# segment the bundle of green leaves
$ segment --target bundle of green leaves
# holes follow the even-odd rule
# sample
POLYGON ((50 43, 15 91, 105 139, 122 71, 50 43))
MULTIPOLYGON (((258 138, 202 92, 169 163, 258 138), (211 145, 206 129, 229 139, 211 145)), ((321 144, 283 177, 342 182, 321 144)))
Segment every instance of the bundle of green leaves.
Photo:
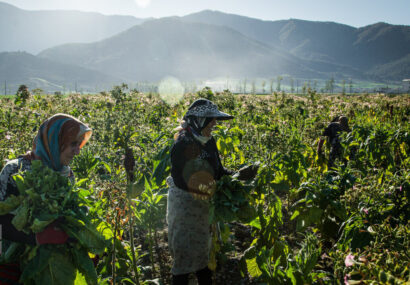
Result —
POLYGON ((102 254, 107 246, 107 240, 97 231, 96 222, 87 215, 86 201, 78 194, 81 189, 78 185, 72 184, 68 178, 43 165, 41 161, 35 159, 30 170, 14 175, 14 179, 19 191, 19 196, 11 196, 3 202, 0 202, 0 214, 13 213, 12 223, 17 230, 27 233, 40 233, 49 225, 54 222, 70 237, 69 242, 59 245, 49 244, 33 246, 14 243, 8 248, 5 257, 12 260, 19 256, 22 273, 20 281, 25 284, 73 284, 79 280, 85 281, 89 284, 97 284, 97 275, 92 261, 88 254, 102 254))
POLYGON ((210 220, 211 224, 217 222, 228 222, 237 221, 245 223, 248 223, 255 219, 257 215, 255 208, 251 204, 253 199, 250 193, 253 188, 252 184, 245 184, 235 177, 229 176, 223 176, 216 184, 216 190, 210 202, 210 220))

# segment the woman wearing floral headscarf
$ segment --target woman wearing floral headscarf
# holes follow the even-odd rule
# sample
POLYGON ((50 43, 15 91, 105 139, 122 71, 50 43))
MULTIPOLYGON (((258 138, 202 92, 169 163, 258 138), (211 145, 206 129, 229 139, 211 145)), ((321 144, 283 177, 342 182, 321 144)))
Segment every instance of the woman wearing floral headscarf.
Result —
MULTIPOLYGON (((218 110, 217 106, 209 100, 203 99, 197 99, 189 108, 183 119, 183 123, 176 135, 174 144, 171 151, 171 176, 166 179, 169 186, 167 210, 168 234, 168 241, 171 254, 173 258, 173 266, 171 271, 173 276, 172 284, 188 284, 189 273, 196 273, 199 285, 212 284, 212 273, 208 266, 210 242, 209 208, 208 199, 213 193, 216 181, 225 175, 231 175, 234 171, 227 170, 222 166, 215 140, 211 134, 217 120, 228 120, 234 117, 218 110)), ((256 172, 248 168, 239 172, 239 179, 251 179, 256 172)))
MULTIPOLYGON (((58 172, 74 181, 74 177, 69 165, 74 156, 79 154, 80 150, 89 139, 92 133, 91 129, 77 119, 65 114, 56 114, 48 119, 41 125, 37 134, 33 141, 33 146, 32 150, 16 159, 8 162, 0 173, 0 201, 4 201, 9 195, 20 195, 15 182, 12 178, 12 175, 20 171, 31 170, 31 162, 34 160, 41 160, 44 165, 58 172)), ((50 225, 42 232, 35 234, 26 234, 15 229, 11 222, 14 216, 11 214, 0 216, 0 224, 2 227, 2 251, 5 252, 10 242, 19 242, 33 245, 38 244, 61 244, 66 242, 68 238, 67 234, 56 227, 56 222, 50 225)), ((0 284, 16 284, 19 279, 19 270, 18 259, 14 264, 0 264, 0 284)))

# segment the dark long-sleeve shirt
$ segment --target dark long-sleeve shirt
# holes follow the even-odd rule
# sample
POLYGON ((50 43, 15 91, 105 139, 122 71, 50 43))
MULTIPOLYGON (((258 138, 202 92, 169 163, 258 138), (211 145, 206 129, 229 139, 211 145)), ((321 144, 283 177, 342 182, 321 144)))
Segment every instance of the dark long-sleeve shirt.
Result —
POLYGON ((216 143, 214 138, 211 138, 207 143, 203 145, 193 137, 192 133, 187 130, 183 130, 179 135, 171 150, 171 175, 176 186, 181 189, 191 192, 198 192, 199 186, 201 185, 209 185, 221 178, 224 175, 229 175, 233 173, 232 171, 225 169, 222 165, 216 143))

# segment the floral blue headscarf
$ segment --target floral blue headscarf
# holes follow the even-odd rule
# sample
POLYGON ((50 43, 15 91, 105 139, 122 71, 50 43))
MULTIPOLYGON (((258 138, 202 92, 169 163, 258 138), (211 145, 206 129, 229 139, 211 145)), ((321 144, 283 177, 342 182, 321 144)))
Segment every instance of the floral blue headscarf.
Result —
POLYGON ((60 163, 60 154, 69 143, 77 139, 82 139, 80 146, 81 149, 89 139, 92 133, 91 129, 75 118, 65 114, 56 114, 48 119, 41 125, 33 143, 33 151, 34 156, 42 160, 45 165, 56 171, 63 171, 65 166, 60 163))

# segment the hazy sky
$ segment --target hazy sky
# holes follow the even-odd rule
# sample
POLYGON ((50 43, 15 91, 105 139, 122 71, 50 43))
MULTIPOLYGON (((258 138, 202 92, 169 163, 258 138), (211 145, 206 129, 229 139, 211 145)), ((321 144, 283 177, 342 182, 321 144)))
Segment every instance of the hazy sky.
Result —
POLYGON ((207 9, 215 10, 267 20, 279 20, 292 18, 319 21, 332 21, 358 27, 379 22, 385 22, 393 24, 410 25, 410 0, 0 0, 14 5, 20 8, 30 10, 53 10, 57 9, 90 11, 99 12, 103 14, 120 14, 131 15, 141 18, 153 17, 157 18, 176 15, 181 16, 207 9))

